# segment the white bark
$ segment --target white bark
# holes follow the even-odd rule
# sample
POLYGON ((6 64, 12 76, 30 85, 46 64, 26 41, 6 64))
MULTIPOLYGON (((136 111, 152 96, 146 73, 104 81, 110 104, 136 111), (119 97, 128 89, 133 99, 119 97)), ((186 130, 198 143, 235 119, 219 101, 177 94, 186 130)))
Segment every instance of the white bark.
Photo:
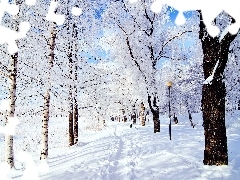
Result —
POLYGON ((143 127, 144 125, 145 127, 145 108, 143 103, 141 104, 140 117, 140 121, 143 127))
POLYGON ((46 93, 44 97, 44 116, 42 122, 42 146, 40 160, 43 159, 47 159, 48 155, 48 129, 49 115, 50 99, 50 88, 46 93))
MULTIPOLYGON (((15 111, 16 92, 16 83, 17 69, 17 65, 18 53, 13 54, 15 55, 11 55, 10 61, 9 76, 8 74, 9 80, 9 99, 10 107, 7 115, 7 119, 6 124, 7 124, 10 117, 14 117, 15 111)), ((14 166, 14 160, 13 141, 13 136, 11 135, 6 134, 5 137, 5 161, 9 164, 11 168, 14 166)))
POLYGON ((47 72, 48 74, 47 78, 47 82, 46 87, 47 85, 47 90, 44 96, 44 110, 43 114, 44 116, 42 122, 42 145, 40 159, 47 159, 48 155, 48 133, 49 115, 50 101, 51 83, 51 72, 53 65, 54 57, 54 53, 56 34, 56 23, 53 23, 53 25, 50 40, 49 45, 50 49, 49 56, 49 60, 47 72))

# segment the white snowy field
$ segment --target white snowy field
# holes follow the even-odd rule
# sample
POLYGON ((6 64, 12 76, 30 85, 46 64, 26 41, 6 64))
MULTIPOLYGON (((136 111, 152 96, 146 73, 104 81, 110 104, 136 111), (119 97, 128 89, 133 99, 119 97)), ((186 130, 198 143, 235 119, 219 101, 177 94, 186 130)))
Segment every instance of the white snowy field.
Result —
MULTIPOLYGON (((202 162, 203 158, 204 143, 204 139, 201 114, 193 114, 193 121, 197 124, 195 128, 191 127, 188 118, 183 116, 179 116, 179 125, 172 125, 172 141, 169 140, 168 127, 169 120, 165 117, 161 116, 161 133, 153 133, 153 122, 147 122, 145 127, 141 127, 139 123, 131 128, 129 127, 130 123, 106 121, 106 126, 100 131, 92 131, 86 129, 86 123, 82 122, 79 125, 79 143, 73 147, 68 147, 67 124, 68 126, 67 118, 51 118, 49 126, 49 157, 48 162, 50 167, 48 173, 40 173, 38 177, 42 180, 109 180, 182 180, 197 179, 195 180, 216 179, 223 179, 236 180, 240 179, 240 153, 239 149, 240 145, 240 113, 236 112, 233 114, 228 114, 226 118, 227 135, 228 139, 229 166, 204 166, 202 162)), ((39 164, 39 158, 40 152, 39 147, 41 127, 41 119, 33 117, 30 121, 22 119, 19 125, 15 136, 14 147, 15 153, 24 150, 32 154, 35 164, 39 164)), ((8 176, 11 179, 22 179, 23 172, 28 169, 24 167, 24 163, 16 161, 16 169, 11 170, 8 176)), ((4 136, 0 134, 0 140, 1 160, 3 160, 4 136)))

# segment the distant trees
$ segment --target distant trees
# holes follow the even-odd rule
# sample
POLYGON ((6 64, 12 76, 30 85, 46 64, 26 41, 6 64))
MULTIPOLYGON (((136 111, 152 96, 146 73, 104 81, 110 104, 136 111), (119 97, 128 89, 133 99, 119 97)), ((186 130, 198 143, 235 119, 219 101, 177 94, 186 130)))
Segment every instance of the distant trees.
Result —
MULTIPOLYGON (((8 118, 15 116, 16 112, 21 116, 33 115, 43 115, 42 124, 42 146, 40 159, 46 159, 48 152, 48 123, 51 115, 63 115, 69 119, 68 133, 69 145, 72 146, 78 142, 78 120, 79 114, 88 118, 88 123, 96 123, 95 119, 101 121, 121 115, 125 118, 132 113, 133 123, 136 123, 136 115, 140 115, 141 122, 144 126, 146 110, 150 109, 153 115, 154 127, 154 132, 160 132, 160 125, 159 112, 166 107, 167 98, 165 82, 174 79, 174 85, 172 89, 172 102, 174 112, 198 111, 200 107, 200 98, 202 94, 202 105, 206 142, 204 164, 227 164, 227 143, 225 123, 225 102, 226 92, 228 103, 233 107, 238 101, 239 87, 235 88, 239 83, 238 73, 239 43, 235 41, 237 36, 228 34, 220 41, 217 37, 213 38, 209 36, 202 21, 199 26, 200 30, 199 35, 202 45, 195 39, 190 39, 191 43, 188 47, 182 48, 182 43, 189 38, 188 33, 192 36, 196 30, 192 29, 192 25, 196 27, 196 19, 185 26, 179 27, 174 26, 169 23, 169 12, 167 7, 163 7, 161 14, 155 14, 149 9, 151 2, 144 0, 140 0, 134 4, 130 4, 128 0, 104 1, 91 1, 85 0, 77 2, 83 10, 83 15, 77 18, 70 14, 71 8, 77 3, 67 0, 58 6, 56 13, 67 15, 66 22, 56 30, 56 24, 44 20, 50 3, 38 0, 32 11, 25 12, 27 8, 22 4, 21 18, 29 21, 32 26, 26 38, 18 41, 19 52, 10 56, 1 45, 0 57, 4 60, 0 62, 0 74, 4 83, 0 84, 2 90, 9 91, 9 95, 1 92, 1 97, 10 99, 10 110, 8 114, 8 118), (213 80, 210 84, 204 84, 202 91, 200 87, 204 79, 209 77, 218 61, 219 61, 213 80), (231 62, 235 67, 228 66, 225 73, 229 50, 231 49, 231 62), (226 88, 223 79, 225 74, 230 79, 226 82, 231 85, 226 88), (204 54, 203 64, 198 60, 202 58, 201 46, 204 54), (203 77, 202 64, 204 72, 204 78, 203 77)), ((13 144, 13 139, 12 135, 5 135, 5 160, 14 167, 13 144)), ((7 16, 4 21, 9 23, 9 27, 18 30, 18 18, 10 24, 7 16)))
POLYGON ((240 61, 239 63, 240 56, 239 52, 240 48, 240 36, 237 36, 233 42, 231 44, 230 48, 230 52, 228 62, 224 72, 225 76, 226 90, 226 111, 230 111, 238 109, 240 100, 240 85, 239 87, 240 79, 240 73, 239 75, 240 67, 240 61))
MULTIPOLYGON (((135 71, 138 75, 138 81, 144 82, 145 91, 147 95, 143 95, 142 97, 151 109, 154 107, 153 116, 154 121, 159 121, 159 105, 158 86, 156 78, 159 61, 163 59, 171 59, 171 55, 169 45, 174 42, 174 40, 184 36, 183 35, 189 31, 178 32, 178 30, 169 26, 165 26, 169 19, 167 8, 165 6, 160 14, 154 14, 149 8, 151 3, 144 0, 139 1, 133 4, 129 4, 129 0, 113 1, 108 5, 108 9, 104 14, 104 19, 107 23, 104 29, 107 33, 107 27, 116 28, 115 35, 122 37, 117 41, 112 41, 113 44, 112 49, 117 46, 118 52, 115 53, 115 57, 117 55, 134 66, 135 71)), ((159 126, 160 122, 156 122, 154 126, 159 126)), ((160 129, 160 127, 155 127, 155 129, 160 129)))
POLYGON ((145 107, 143 102, 142 101, 139 114, 140 122, 142 126, 145 126, 145 120, 146 122, 145 115, 145 107))
MULTIPOLYGON (((189 45, 186 42, 185 49, 181 49, 173 51, 172 59, 168 61, 165 61, 159 69, 157 75, 157 82, 159 85, 159 96, 161 104, 160 105, 160 110, 163 112, 168 112, 166 103, 168 103, 167 99, 168 95, 166 84, 170 79, 173 83, 173 87, 171 89, 171 106, 172 112, 183 114, 181 113, 187 113, 189 109, 192 112, 201 112, 201 94, 202 94, 201 90, 202 84, 204 80, 203 76, 202 63, 202 57, 201 44, 200 40, 197 41, 193 39, 189 45)), ((194 38, 194 36, 189 35, 189 38, 194 38)))
MULTIPOLYGON (((122 32, 125 37, 125 41, 128 52, 130 57, 128 59, 132 61, 142 77, 146 85, 147 96, 151 96, 156 99, 157 99, 156 75, 156 69, 157 62, 161 57, 159 50, 155 48, 158 46, 158 40, 154 38, 158 33, 153 29, 157 26, 156 22, 160 19, 164 21, 164 16, 160 15, 158 16, 146 8, 148 2, 144 1, 141 1, 135 5, 136 9, 133 7, 129 6, 127 2, 122 1, 121 5, 123 13, 131 17, 132 26, 130 30, 130 28, 126 28, 126 24, 122 20, 118 21, 116 17, 115 19, 116 23, 119 28, 122 32), (136 43, 141 45, 141 49, 133 45, 136 43), (146 71, 145 67, 148 67, 148 70, 146 71)), ((155 113, 153 113, 153 121, 159 121, 159 111, 151 111, 155 113)), ((142 120, 142 125, 145 125, 144 112, 141 106, 140 112, 143 114, 139 116, 142 120)), ((151 99, 148 99, 148 103, 152 110, 151 103, 151 99)), ((161 124, 155 122, 154 126, 161 124)), ((160 127, 154 127, 154 129, 160 129, 160 127)), ((157 106, 156 102, 154 106, 157 106)))

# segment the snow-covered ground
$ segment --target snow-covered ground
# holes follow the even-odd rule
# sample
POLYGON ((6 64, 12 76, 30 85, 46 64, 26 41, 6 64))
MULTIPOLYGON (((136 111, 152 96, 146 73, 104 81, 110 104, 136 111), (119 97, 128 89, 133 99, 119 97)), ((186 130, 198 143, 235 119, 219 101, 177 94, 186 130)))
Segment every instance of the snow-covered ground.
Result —
MULTIPOLYGON (((233 114, 228 114, 226 118, 226 123, 228 140, 229 166, 204 166, 202 162, 203 158, 204 140, 202 122, 200 114, 193 114, 193 121, 197 124, 194 129, 191 126, 187 116, 179 116, 179 125, 172 125, 172 141, 169 140, 168 127, 169 119, 163 116, 161 118, 161 133, 153 133, 153 122, 147 122, 145 127, 140 126, 140 123, 130 128, 130 123, 106 121, 106 127, 99 131, 92 131, 87 128, 83 121, 79 124, 80 126, 79 143, 72 147, 68 147, 67 125, 68 125, 67 118, 52 118, 50 122, 49 131, 49 158, 48 162, 50 167, 48 173, 39 173, 40 180, 81 180, 85 179, 94 180, 164 180, 168 179, 173 180, 185 180, 194 179, 198 180, 213 179, 225 179, 236 180, 240 179, 240 138, 239 134, 240 130, 240 113, 236 112, 233 114)), ((34 117, 30 120, 22 119, 17 129, 14 145, 15 154, 23 149, 31 153, 36 165, 39 164, 39 160, 40 152, 39 148, 41 128, 41 119, 34 117)), ((25 168, 23 163, 16 161, 16 166, 17 170, 12 170, 7 176, 12 179, 21 179, 25 168)), ((3 160, 4 136, 0 134, 0 140, 1 160, 3 160)))

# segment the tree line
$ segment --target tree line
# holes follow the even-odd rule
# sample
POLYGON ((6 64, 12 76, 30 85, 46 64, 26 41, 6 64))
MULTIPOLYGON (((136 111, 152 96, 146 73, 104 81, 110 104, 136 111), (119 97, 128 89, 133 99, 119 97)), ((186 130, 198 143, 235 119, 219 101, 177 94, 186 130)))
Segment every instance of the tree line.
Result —
MULTIPOLYGON (((40 153, 40 159, 48 159, 48 126, 49 118, 55 114, 62 114, 69 120, 69 146, 78 143, 78 117, 87 116, 90 120, 100 118, 105 120, 122 109, 131 110, 138 107, 143 115, 143 107, 149 109, 152 115, 154 123, 154 132, 160 132, 160 124, 159 114, 167 111, 168 93, 166 85, 167 80, 173 82, 172 93, 172 100, 173 112, 178 113, 190 111, 203 112, 203 117, 205 136, 204 165, 217 165, 228 164, 227 142, 225 122, 225 109, 234 109, 239 100, 238 73, 239 35, 226 34, 220 42, 218 37, 210 37, 202 20, 201 11, 194 11, 184 26, 176 26, 171 21, 169 7, 165 6, 158 15, 149 9, 151 3, 144 0, 131 4, 127 0, 113 1, 90 1, 72 2, 64 1, 62 5, 57 8, 56 13, 66 14, 66 22, 59 27, 55 22, 46 21, 44 15, 50 5, 44 1, 38 1, 31 13, 23 1, 16 0, 16 4, 20 6, 20 12, 9 22, 8 15, 4 16, 4 25, 18 30, 18 24, 25 19, 30 22, 32 26, 26 38, 17 41, 19 51, 12 55, 8 54, 6 46, 1 46, 1 78, 7 80, 1 85, 2 97, 10 100, 10 109, 6 117, 42 114, 42 149, 40 153), (83 13, 78 18, 70 13, 70 8, 77 5, 83 9, 83 13), (212 80, 210 84, 203 84, 204 80, 212 75, 214 67, 217 67, 212 80)), ((5 160, 12 167, 14 166, 13 135, 5 135, 5 160)), ((222 12, 214 22, 222 32, 230 23, 234 23, 233 18, 222 12), (225 27, 221 26, 225 23, 225 27)), ((9 122, 7 117, 5 124, 9 122)))

